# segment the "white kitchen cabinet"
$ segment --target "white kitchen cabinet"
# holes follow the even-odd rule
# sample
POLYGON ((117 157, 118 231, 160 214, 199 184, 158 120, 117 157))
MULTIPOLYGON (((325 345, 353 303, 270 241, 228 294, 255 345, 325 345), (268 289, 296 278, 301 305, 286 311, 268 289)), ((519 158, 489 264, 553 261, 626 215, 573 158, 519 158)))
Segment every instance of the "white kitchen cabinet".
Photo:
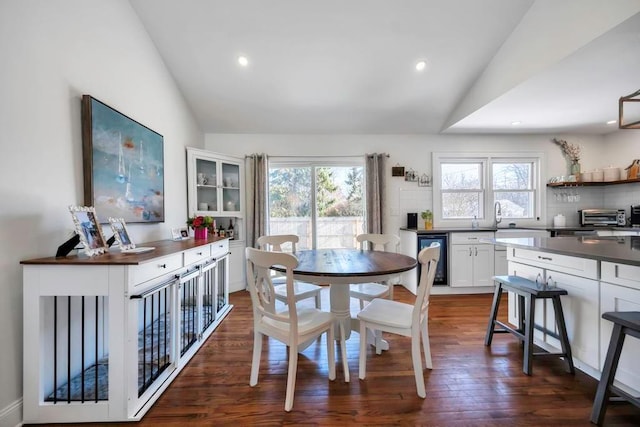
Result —
POLYGON ((23 261, 23 417, 25 423, 94 422, 134 421, 141 419, 231 309, 228 297, 229 248, 227 239, 212 241, 162 241, 145 243, 156 250, 145 254, 124 254, 116 251, 91 258, 83 256, 54 257, 23 261))
MULTIPOLYGON (((515 248, 507 250, 509 262, 509 274, 515 275, 543 283, 549 283, 567 291, 568 295, 561 297, 566 327, 574 358, 595 369, 599 367, 599 343, 593 333, 599 329, 599 285, 597 273, 597 261, 580 258, 515 248), (568 274, 564 271, 570 271, 575 274, 568 274)), ((557 334, 555 315, 551 301, 541 300, 536 306, 535 319, 538 326, 557 334)), ((561 348, 559 340, 552 335, 537 329, 534 333, 534 338, 557 349, 561 348)), ((517 324, 518 309, 515 295, 509 294, 509 322, 517 324)))
POLYGON ((244 206, 244 160, 240 158, 219 154, 199 149, 187 147, 187 154, 188 214, 206 215, 217 217, 234 217, 239 219, 243 218, 244 206))
MULTIPOLYGON (((607 262, 602 262, 600 294, 601 301, 600 312, 600 354, 601 366, 604 362, 614 323, 601 318, 602 313, 612 311, 640 311, 640 267, 623 264, 607 262)), ((640 366, 637 362, 637 357, 640 353, 640 340, 628 335, 625 339, 616 374, 616 385, 635 394, 640 390, 640 366)))
POLYGON ((455 287, 484 287, 493 286, 494 264, 494 246, 491 244, 481 243, 481 239, 488 239, 493 238, 493 232, 477 232, 475 233, 451 233, 450 258, 450 286, 455 287))
POLYGON ((233 268, 230 269, 229 282, 229 291, 234 292, 244 290, 246 289, 246 271, 245 248, 245 241, 234 240, 230 242, 229 248, 230 252, 229 259, 230 257, 230 264, 233 268))

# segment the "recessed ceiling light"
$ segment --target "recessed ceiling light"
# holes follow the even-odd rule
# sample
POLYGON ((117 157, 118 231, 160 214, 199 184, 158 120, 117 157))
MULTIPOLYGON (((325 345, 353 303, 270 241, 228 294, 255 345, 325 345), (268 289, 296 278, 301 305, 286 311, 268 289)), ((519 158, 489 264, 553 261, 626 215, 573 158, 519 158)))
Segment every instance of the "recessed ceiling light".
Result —
POLYGON ((616 124, 617 122, 617 120, 611 120, 605 123, 608 125, 616 124))
POLYGON ((426 66, 426 61, 422 60, 421 60, 416 63, 415 67, 417 71, 421 71, 425 70, 426 66))
POLYGON ((238 57, 238 61, 239 65, 243 67, 247 67, 249 63, 249 61, 247 57, 242 55, 238 57))
POLYGON ((521 122, 519 121, 515 121, 510 124, 513 126, 517 126, 521 124, 521 122))

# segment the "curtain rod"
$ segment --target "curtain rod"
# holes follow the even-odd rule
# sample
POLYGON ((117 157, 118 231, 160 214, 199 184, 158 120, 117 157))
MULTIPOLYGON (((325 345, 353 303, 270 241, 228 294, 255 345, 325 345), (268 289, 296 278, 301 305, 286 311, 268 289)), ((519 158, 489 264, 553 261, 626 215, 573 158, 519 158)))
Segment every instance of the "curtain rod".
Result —
MULTIPOLYGON (((336 158, 340 159, 349 158, 361 158, 363 155, 340 156, 315 155, 300 155, 296 156, 288 155, 269 155, 269 157, 284 158, 336 158)), ((255 157, 255 153, 250 155, 245 155, 245 158, 255 157)), ((387 157, 391 157, 386 153, 380 153, 387 157)), ((367 157, 372 155, 366 154, 367 157)))

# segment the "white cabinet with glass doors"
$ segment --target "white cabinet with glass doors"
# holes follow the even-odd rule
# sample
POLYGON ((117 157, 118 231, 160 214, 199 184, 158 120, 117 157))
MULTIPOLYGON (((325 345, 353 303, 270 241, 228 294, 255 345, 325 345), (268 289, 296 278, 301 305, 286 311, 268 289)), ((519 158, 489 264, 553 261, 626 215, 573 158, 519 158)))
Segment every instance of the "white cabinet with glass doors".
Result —
POLYGON ((188 206, 190 215, 198 214, 203 215, 243 218, 244 172, 244 163, 243 159, 188 147, 187 155, 188 206))

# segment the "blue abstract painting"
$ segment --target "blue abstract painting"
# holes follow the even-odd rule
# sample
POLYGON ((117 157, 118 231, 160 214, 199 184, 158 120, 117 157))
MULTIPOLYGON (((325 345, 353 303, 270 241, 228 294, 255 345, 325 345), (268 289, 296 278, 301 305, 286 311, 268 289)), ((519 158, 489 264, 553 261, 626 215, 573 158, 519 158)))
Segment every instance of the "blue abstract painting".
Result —
POLYGON ((88 95, 83 95, 83 140, 85 175, 85 204, 95 207, 100 223, 106 223, 109 217, 123 218, 127 223, 154 222, 164 222, 164 191, 163 136, 88 95))

